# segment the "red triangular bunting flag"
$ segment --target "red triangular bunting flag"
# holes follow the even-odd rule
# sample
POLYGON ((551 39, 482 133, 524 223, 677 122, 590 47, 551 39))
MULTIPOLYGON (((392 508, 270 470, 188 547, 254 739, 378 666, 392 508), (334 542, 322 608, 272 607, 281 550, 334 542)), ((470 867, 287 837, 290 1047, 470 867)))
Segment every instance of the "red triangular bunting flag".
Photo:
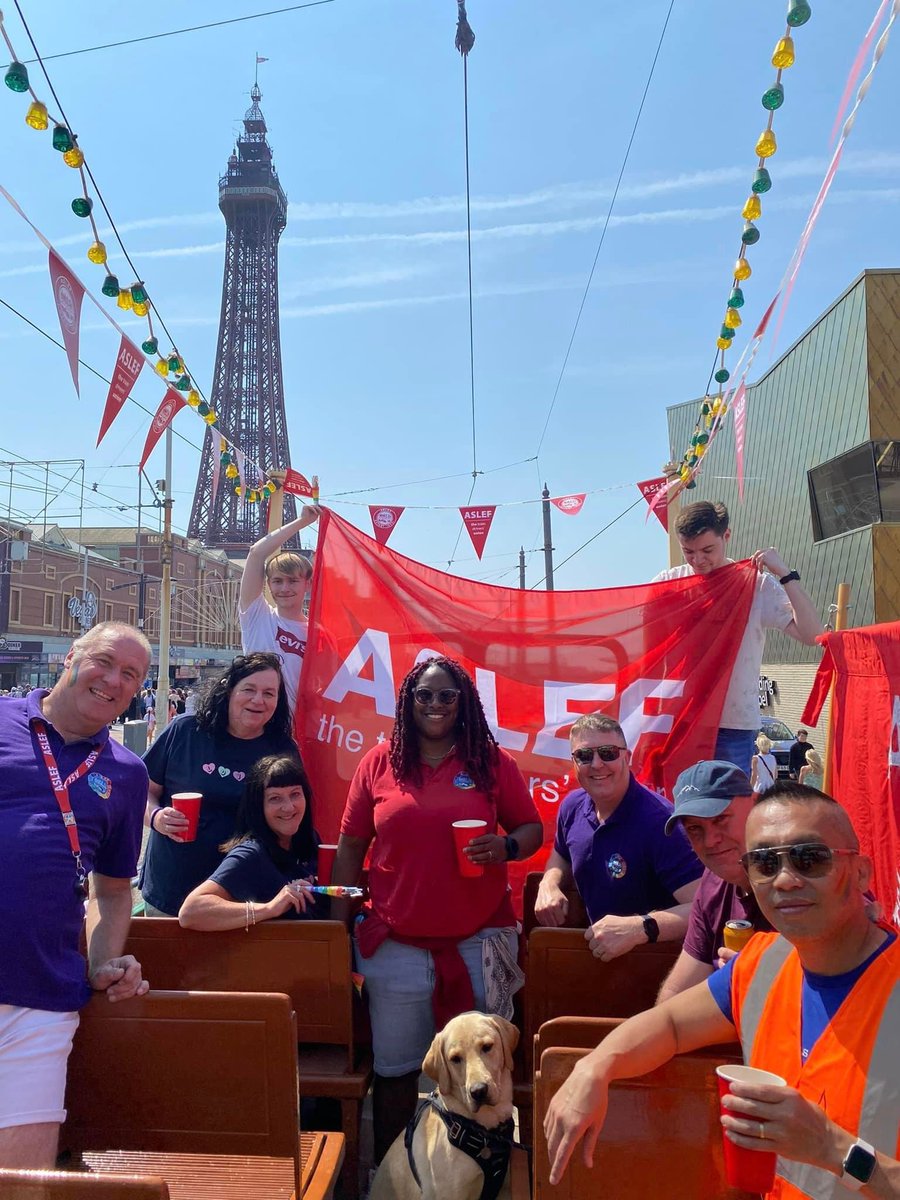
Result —
POLYGON ((80 397, 78 371, 80 314, 85 289, 66 264, 51 250, 49 254, 49 269, 52 289, 66 351, 76 392, 80 397))
POLYGON ((742 382, 736 392, 732 405, 734 425, 734 435, 736 459, 736 469, 739 497, 743 502, 744 484, 744 452, 746 429, 746 420, 747 394, 746 385, 742 382))
POLYGON ((375 537, 379 544, 385 545, 405 509, 404 506, 381 506, 369 505, 370 517, 372 521, 375 537))
POLYGON ((577 515, 583 506, 586 498, 586 493, 582 493, 553 498, 550 500, 559 510, 567 515, 577 515))
POLYGON ((148 431, 140 463, 140 469, 142 469, 161 436, 179 410, 185 406, 186 402, 181 393, 171 387, 166 393, 152 421, 148 431))
POLYGON ((653 501, 659 492, 665 493, 669 480, 665 476, 636 483, 643 497, 651 504, 651 509, 658 518, 664 529, 668 532, 668 497, 664 494, 657 499, 655 505, 653 501))
POLYGON ((98 446, 123 406, 135 383, 145 362, 143 355, 127 337, 123 334, 106 402, 96 445, 98 446))
POLYGON ((299 497, 313 499, 314 495, 313 485, 301 473, 288 467, 283 487, 284 491, 299 497))
POLYGON ((475 508, 461 507, 459 510, 479 560, 481 558, 497 505, 475 508))

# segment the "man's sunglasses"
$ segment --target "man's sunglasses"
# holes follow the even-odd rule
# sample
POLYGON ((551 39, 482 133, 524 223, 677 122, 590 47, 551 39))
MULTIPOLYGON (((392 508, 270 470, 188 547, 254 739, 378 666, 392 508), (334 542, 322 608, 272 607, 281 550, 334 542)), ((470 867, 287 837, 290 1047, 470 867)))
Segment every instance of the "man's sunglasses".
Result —
POLYGON ((450 706, 456 704, 460 695, 459 689, 447 687, 435 690, 427 687, 417 687, 412 694, 416 704, 424 707, 430 704, 436 699, 442 706, 450 706))
POLYGON ((758 882, 775 878, 782 868, 784 858, 788 861, 791 871, 805 878, 821 878, 831 872, 835 855, 855 855, 859 851, 843 848, 832 848, 822 843, 804 843, 795 845, 762 848, 749 851, 741 857, 741 862, 751 881, 758 882))
POLYGON ((607 763, 617 761, 621 754, 628 752, 624 747, 613 745, 604 745, 599 747, 587 748, 579 748, 572 751, 572 757, 576 764, 583 766, 590 766, 596 754, 602 762, 607 763))

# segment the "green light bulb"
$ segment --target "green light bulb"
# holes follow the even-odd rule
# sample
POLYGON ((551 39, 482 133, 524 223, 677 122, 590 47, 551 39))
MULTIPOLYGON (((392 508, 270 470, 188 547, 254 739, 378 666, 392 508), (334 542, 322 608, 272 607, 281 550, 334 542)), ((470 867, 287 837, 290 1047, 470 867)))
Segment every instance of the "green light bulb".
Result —
POLYGON ((85 197, 78 197, 72 201, 71 206, 72 210, 78 217, 85 218, 89 217, 93 207, 93 203, 92 199, 85 197))
POLYGON ((5 74, 5 82, 7 87, 14 92, 21 93, 26 92, 29 88, 29 81, 27 69, 24 64, 15 61, 10 64, 5 74))
POLYGON ((158 340, 153 336, 142 342, 142 349, 146 355, 155 355, 158 350, 158 340))
POLYGON ((112 274, 107 274, 101 289, 102 293, 107 296, 117 298, 119 294, 119 282, 116 276, 112 274))
POLYGON ((744 297, 741 288, 735 286, 730 295, 727 305, 730 308, 739 308, 743 306, 744 302, 744 297))
MULTIPOLYGON (((714 378, 717 383, 725 383, 730 377, 730 373, 724 366, 715 372, 714 378)), ((702 435, 697 437, 699 443, 702 435)), ((705 438, 702 440, 709 440, 705 438)))
POLYGON ((764 92, 761 102, 764 108, 770 111, 774 111, 781 107, 784 101, 784 91, 783 87, 780 83, 776 82, 764 92))
POLYGON ((756 170, 751 187, 752 191, 757 194, 762 194, 767 192, 771 189, 772 183, 770 175, 766 168, 762 167, 756 170))
POLYGON ((806 23, 811 17, 811 7, 807 0, 789 0, 787 16, 786 15, 787 24, 792 27, 799 27, 806 23))
POLYGON ((63 125, 55 125, 52 136, 52 144, 54 149, 62 153, 69 151, 74 147, 74 142, 67 127, 63 125))

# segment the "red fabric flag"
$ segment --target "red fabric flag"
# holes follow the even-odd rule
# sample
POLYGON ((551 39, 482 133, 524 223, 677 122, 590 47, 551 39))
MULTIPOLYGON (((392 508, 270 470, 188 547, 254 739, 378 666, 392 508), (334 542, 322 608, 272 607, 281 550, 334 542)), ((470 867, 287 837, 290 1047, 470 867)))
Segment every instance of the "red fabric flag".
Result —
POLYGON ((126 336, 122 335, 119 351, 106 401, 96 445, 98 446, 123 406, 135 383, 145 362, 144 357, 138 349, 126 336))
POLYGON ((369 511, 375 536, 379 544, 385 545, 404 511, 404 506, 379 506, 369 505, 369 511))
POLYGON ((186 402, 181 393, 170 387, 159 406, 148 431, 140 463, 140 469, 142 469, 163 433, 179 410, 185 406, 186 402))
POLYGON ((481 559, 497 505, 477 508, 461 507, 459 510, 479 560, 481 559))
POLYGON ((857 834, 862 852, 872 858, 874 869, 872 888, 887 918, 900 925, 900 706, 900 621, 825 634, 819 640, 826 649, 801 722, 816 726, 832 680, 835 684, 832 705, 833 739, 831 750, 831 793, 848 812, 857 834))
POLYGON ((65 347, 76 392, 80 396, 78 371, 80 316, 85 289, 64 261, 50 249, 49 254, 49 268, 51 284, 65 347))
POLYGON ((551 498, 551 503, 555 505, 560 511, 567 515, 577 515, 581 510, 584 504, 586 497, 586 493, 581 493, 561 497, 551 498))
POLYGON ((299 497, 310 499, 314 499, 314 492, 313 485, 301 473, 290 468, 286 470, 286 477, 283 485, 284 491, 299 497))
MULTIPOLYGON (((679 771, 712 754, 723 702, 751 604, 757 573, 748 561, 706 575, 602 591, 519 591, 452 577, 400 555, 326 510, 320 518, 310 617, 310 640, 301 678, 295 733, 316 794, 316 827, 326 842, 335 842, 350 779, 365 752, 391 735, 398 685, 422 653, 446 654, 461 662, 475 679, 489 724, 502 747, 514 754, 544 819, 547 850, 552 842, 560 799, 574 787, 567 728, 582 713, 601 710, 621 721, 637 775, 649 785, 671 787, 679 771)), ((528 871, 539 869, 542 858, 511 866, 519 890, 528 871)))
POLYGON ((668 532, 668 503, 667 486, 669 482, 668 478, 664 476, 636 483, 639 490, 650 506, 650 511, 656 515, 666 532, 668 532))

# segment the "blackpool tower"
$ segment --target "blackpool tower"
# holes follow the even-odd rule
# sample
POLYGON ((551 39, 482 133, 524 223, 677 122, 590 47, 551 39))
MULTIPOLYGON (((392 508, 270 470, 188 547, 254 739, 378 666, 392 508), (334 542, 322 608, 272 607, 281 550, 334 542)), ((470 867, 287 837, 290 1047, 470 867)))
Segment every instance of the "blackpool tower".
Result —
MULTIPOLYGON (((258 487, 257 466, 265 479, 272 470, 290 466, 284 399, 278 311, 278 241, 287 221, 287 199, 275 171, 264 118, 259 105, 261 93, 256 82, 251 92, 252 103, 243 120, 243 128, 219 185, 219 206, 226 221, 226 244, 219 336, 210 403, 218 416, 223 430, 246 456, 247 487, 258 487)), ((239 557, 265 532, 266 505, 246 503, 223 476, 213 497, 214 460, 219 454, 219 435, 205 441, 187 535, 239 557)), ((284 494, 284 521, 296 516, 293 496, 284 494)))

